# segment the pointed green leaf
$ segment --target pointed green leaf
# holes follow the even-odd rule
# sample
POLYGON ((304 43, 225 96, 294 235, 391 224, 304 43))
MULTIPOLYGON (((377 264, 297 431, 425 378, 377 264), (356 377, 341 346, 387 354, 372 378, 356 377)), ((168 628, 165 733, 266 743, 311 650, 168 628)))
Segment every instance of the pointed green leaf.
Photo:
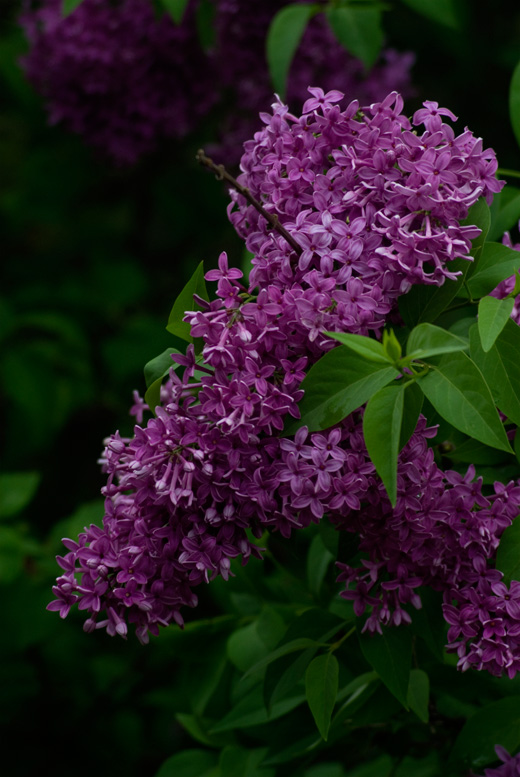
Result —
POLYGON ((186 312, 200 309, 194 300, 194 293, 205 300, 209 299, 204 280, 204 271, 203 262, 201 262, 188 282, 177 297, 174 303, 171 311, 166 329, 171 333, 190 343, 194 341, 190 333, 190 326, 187 322, 183 321, 186 312))
POLYGON ((291 653, 307 649, 313 647, 319 647, 323 645, 323 643, 317 641, 306 637, 301 637, 284 644, 279 647, 264 658, 255 663, 243 676, 243 680, 250 675, 255 673, 269 664, 281 657, 291 653))
POLYGON ((338 690, 339 667, 337 659, 333 653, 326 653, 315 658, 308 667, 305 675, 306 695, 309 706, 319 732, 323 739, 327 741, 330 724, 338 690))
POLYGON ((413 286, 409 292, 399 298, 399 310, 406 324, 411 327, 422 322, 434 322, 449 305, 462 288, 465 277, 471 265, 467 259, 457 259, 449 263, 450 271, 462 273, 454 280, 446 280, 441 287, 421 285, 413 286))
POLYGON ((378 390, 389 383, 400 373, 392 366, 385 367, 355 354, 347 346, 339 346, 326 354, 312 367, 301 385, 305 395, 299 405, 301 420, 291 422, 288 428, 284 430, 285 434, 294 434, 297 429, 305 425, 312 431, 325 429, 337 423, 364 404, 378 390))
POLYGON ((504 532, 500 540, 500 544, 497 551, 496 566, 504 575, 504 581, 507 585, 513 580, 520 580, 520 522, 517 518, 504 532))
POLYGON ((381 12, 379 8, 372 6, 365 7, 352 5, 347 7, 327 8, 326 14, 329 24, 337 39, 352 55, 361 60, 367 69, 371 68, 377 60, 383 43, 383 31, 381 25, 381 12))
POLYGON ((415 359, 422 359, 433 356, 465 350, 469 348, 469 343, 446 330, 442 328, 429 323, 422 323, 415 327, 410 334, 407 343, 407 357, 411 357, 415 359))
POLYGON ((160 0, 162 5, 173 20, 178 26, 182 22, 189 0, 160 0))
POLYGON ((84 0, 63 0, 62 7, 62 16, 65 17, 71 14, 84 0))
POLYGON ((256 685, 247 695, 243 696, 240 700, 218 723, 209 733, 211 734, 259 725, 280 718, 304 702, 306 698, 304 694, 296 694, 276 702, 268 713, 263 703, 262 686, 256 685))
POLYGON ((510 317, 514 304, 514 298, 500 300, 490 296, 486 296, 480 300, 478 308, 478 327, 482 348, 485 353, 489 351, 510 317))
POLYGON ((196 9, 196 24, 199 42, 204 52, 209 52, 215 44, 216 38, 216 27, 215 23, 216 9, 214 0, 199 0, 196 9))
POLYGON ((417 12, 431 20, 451 28, 457 28, 459 25, 457 10, 455 0, 403 0, 404 3, 417 12))
POLYGON ((209 777, 212 770, 217 764, 217 757, 215 753, 206 750, 196 749, 192 749, 179 752, 165 761, 161 766, 154 777, 209 777))
POLYGON ((444 355, 434 367, 424 376, 417 380, 425 395, 437 412, 453 426, 469 436, 495 448, 513 453, 508 441, 505 430, 498 414, 490 389, 477 365, 463 352, 444 355))
POLYGON ((19 472, 17 473, 5 473, 0 475, 0 519, 8 518, 22 511, 32 500, 35 494, 42 476, 37 472, 19 472))
POLYGON ((410 673, 410 679, 408 688, 407 699, 409 708, 426 724, 429 720, 429 691, 430 687, 428 675, 424 671, 417 669, 412 669, 410 673))
POLYGON ((513 422, 520 426, 520 327, 510 319, 487 354, 483 351, 479 336, 478 328, 475 324, 470 331, 470 348, 471 356, 478 366, 490 388, 499 409, 513 422))
POLYGON ((397 628, 383 628, 383 635, 357 632, 362 651, 366 659, 389 690, 407 710, 408 708, 408 691, 411 667, 412 647, 412 633, 409 627, 401 625, 397 628))
POLYGON ((484 245, 479 261, 474 273, 467 280, 467 286, 473 299, 477 299, 488 294, 495 289, 498 284, 515 273, 520 268, 520 252, 500 243, 489 242, 484 245))
POLYGON ((220 765, 221 775, 227 777, 275 777, 275 770, 261 766, 267 752, 267 748, 256 748, 252 749, 239 747, 234 745, 230 745, 224 749, 221 753, 219 765, 220 765))
POLYGON ((401 431, 404 399, 404 390, 403 385, 394 385, 384 387, 371 397, 367 404, 363 418, 363 434, 368 453, 376 469, 384 484, 392 505, 395 507, 397 495, 397 461, 401 431))
POLYGON ((496 760, 495 746, 497 742, 512 754, 520 744, 520 695, 506 697, 486 705, 478 710, 465 724, 457 737, 450 760, 451 764, 462 764, 467 767, 471 766, 475 769, 480 769, 496 760))
POLYGON ((516 66, 511 80, 509 94, 509 108, 511 125, 518 144, 520 145, 520 61, 516 66))
POLYGON ((370 337, 361 335, 338 332, 326 332, 326 334, 340 342, 352 350, 370 361, 387 364, 392 364, 393 360, 388 357, 382 343, 370 337))
POLYGON ((163 378, 168 374, 170 369, 180 367, 180 365, 171 358, 171 355, 175 353, 180 353, 176 348, 167 348, 162 353, 155 357, 146 364, 144 368, 144 375, 146 387, 150 387, 158 378, 163 378))
POLYGON ((269 71, 275 92, 283 99, 285 98, 287 79, 292 60, 302 38, 310 18, 315 14, 317 9, 315 4, 291 4, 283 8, 273 17, 267 34, 266 47, 267 60, 269 71))
POLYGON ((415 359, 424 359, 433 356, 461 351, 469 349, 469 345, 468 341, 441 327, 428 323, 421 323, 412 330, 407 341, 407 357, 415 359))
POLYGON ((403 414, 401 425, 401 430, 399 444, 399 452, 409 440, 415 430, 422 407, 424 399, 424 395, 419 385, 414 381, 405 386, 403 414))
POLYGON ((329 566, 335 557, 324 545, 321 535, 317 534, 313 539, 310 545, 307 560, 307 577, 309 589, 312 594, 317 596, 320 592, 322 584, 329 566))
POLYGON ((494 241, 501 240, 504 232, 516 226, 520 217, 520 189, 508 184, 501 192, 495 195, 491 208, 491 213, 492 221, 488 237, 490 241, 494 241))

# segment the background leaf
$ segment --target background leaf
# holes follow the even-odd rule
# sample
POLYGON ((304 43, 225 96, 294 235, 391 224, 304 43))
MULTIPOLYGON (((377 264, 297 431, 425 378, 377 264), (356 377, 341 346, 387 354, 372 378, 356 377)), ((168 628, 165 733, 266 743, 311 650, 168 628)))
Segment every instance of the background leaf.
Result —
POLYGON ((392 505, 395 506, 397 495, 397 459, 400 441, 404 399, 404 389, 402 385, 394 385, 384 387, 371 397, 367 404, 363 418, 363 432, 367 450, 377 472, 384 484, 392 505))
POLYGON ((315 658, 308 667, 305 677, 306 695, 309 706, 321 736, 326 742, 328 734, 338 689, 339 667, 338 662, 334 654, 329 652, 315 658))
POLYGON ((357 632, 363 654, 368 662, 376 672, 388 689, 401 703, 408 710, 408 690, 410 678, 412 647, 412 633, 409 627, 404 626, 397 628, 383 628, 383 635, 357 632))
POLYGON ((176 299, 170 313, 166 330, 175 335, 188 342, 194 342, 190 332, 190 325, 183 320, 186 312, 199 309, 198 305, 194 302, 194 293, 206 300, 209 300, 204 278, 204 266, 202 261, 197 268, 188 282, 184 287, 176 299))
POLYGON ((458 16, 456 3, 452 0, 401 0, 409 7, 431 20, 452 28, 458 27, 458 16))
POLYGON ((512 580, 520 580, 520 521, 516 519, 504 532, 501 537, 499 546, 497 551, 496 566, 504 575, 504 582, 509 585, 512 580))
POLYGON ((381 12, 379 8, 372 6, 352 6, 331 8, 326 10, 327 19, 331 28, 339 42, 354 56, 361 60, 368 70, 375 64, 380 52, 383 42, 383 31, 381 25, 381 12))
POLYGON ((469 344, 460 338, 442 328, 429 323, 421 323, 412 330, 407 341, 407 356, 422 359, 432 356, 464 350, 469 348, 469 344))
POLYGON ((217 757, 215 753, 206 750, 196 749, 188 749, 180 752, 171 757, 161 765, 155 777, 210 777, 212 771, 217 764, 217 757))
POLYGON ((20 472, 18 473, 6 473, 0 474, 0 519, 9 518, 21 512, 32 500, 40 482, 41 477, 39 473, 35 472, 20 472))
POLYGON ((489 704, 478 710, 464 725, 455 743, 450 761, 475 768, 480 768, 489 764, 496 760, 495 745, 500 744, 512 753, 520 744, 520 696, 512 696, 489 704))
POLYGON ((509 108, 511 125, 518 144, 520 145, 520 63, 519 61, 513 72, 510 84, 509 95, 509 108))
POLYGON ((62 13, 63 17, 70 15, 84 0, 63 0, 62 7, 62 13))
POLYGON ((405 388, 403 412, 399 444, 399 452, 408 441, 415 430, 420 413, 423 405, 424 395, 419 385, 415 382, 410 382, 405 388))
POLYGON ((486 296, 480 300, 478 308, 478 328, 483 351, 487 353, 491 348, 510 317, 514 304, 514 298, 500 300, 490 296, 486 296))
POLYGON ((293 434, 296 429, 304 425, 308 426, 310 431, 325 429, 337 423, 362 405, 377 391, 398 375, 398 371, 393 366, 382 367, 355 354, 345 346, 341 346, 325 354, 309 371, 300 387, 305 391, 305 395, 299 405, 301 420, 291 423, 285 434, 293 434))
POLYGON ((498 414, 489 388, 476 364, 463 352, 444 355, 428 374, 417 380, 427 398, 440 415, 456 428, 468 435, 486 444, 508 452, 512 452, 502 423, 498 414))
POLYGON ((470 331, 470 348, 471 356, 482 372, 491 390, 496 403, 500 409, 507 417, 518 425, 520 424, 520 361, 518 357, 520 350, 520 328, 513 321, 508 320, 504 328, 487 354, 483 351, 479 335, 478 328, 475 324, 470 331))
POLYGON ((480 259, 474 273, 467 278, 467 287, 474 300, 492 292, 499 283, 514 274, 520 266, 520 252, 500 243, 489 242, 484 245, 480 259))
POLYGON ((275 92, 283 99, 285 98, 287 78, 292 60, 302 38, 310 18, 316 11, 316 6, 312 4, 291 4, 281 9, 272 19, 267 36, 266 47, 267 61, 271 78, 275 92))
POLYGON ((181 23, 183 19, 189 0, 160 0, 162 5, 173 20, 177 25, 181 23))
POLYGON ((429 694, 430 684, 428 675, 423 670, 417 669, 412 669, 410 673, 410 677, 407 695, 407 700, 409 708, 425 723, 429 722, 429 694))

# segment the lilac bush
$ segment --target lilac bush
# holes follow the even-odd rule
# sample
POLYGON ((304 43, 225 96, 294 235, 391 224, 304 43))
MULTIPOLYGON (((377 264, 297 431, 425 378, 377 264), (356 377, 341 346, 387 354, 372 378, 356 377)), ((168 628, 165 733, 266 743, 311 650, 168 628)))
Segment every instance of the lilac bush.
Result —
POLYGON ((479 197, 490 200, 503 184, 495 179, 496 155, 468 130, 457 136, 445 119, 456 120, 452 113, 429 101, 408 120, 399 94, 391 93, 381 102, 360 108, 357 100, 340 109, 341 93, 311 88, 301 116, 291 114, 283 103, 274 103, 272 114, 262 114, 264 128, 245 144, 240 181, 262 205, 264 215, 238 192, 231 192, 230 219, 254 256, 248 286, 241 284, 242 271, 229 267, 225 253, 205 279, 218 282, 214 302, 195 296, 196 309, 185 314, 193 338, 203 344, 199 357, 191 344, 185 355, 172 356, 181 372, 172 369, 153 418, 143 424, 144 402, 137 396, 132 411, 138 420, 133 438, 124 439, 117 433, 108 439, 102 463, 108 477, 103 529, 92 525, 75 540, 64 540, 68 553, 58 560, 62 569, 50 608, 65 617, 74 603, 87 612, 86 631, 99 628, 125 636, 132 623, 141 642, 172 622, 183 623, 182 608, 197 605, 196 587, 219 576, 229 577, 231 559, 262 555, 254 539, 275 530, 285 537, 328 516, 339 530, 358 533, 364 558, 356 569, 339 560, 340 578, 358 616, 368 612, 365 630, 410 622, 409 606, 420 607, 419 585, 443 592, 450 650, 458 653, 458 666, 514 676, 519 669, 520 583, 505 584, 493 561, 501 535, 520 511, 520 485, 495 483, 492 494, 485 494, 472 466, 465 474, 440 469, 427 442, 436 433, 420 415, 415 431, 399 455, 397 499, 394 508, 367 452, 362 429, 362 407, 329 430, 312 433, 303 425, 292 438, 281 436, 289 420, 299 418, 300 384, 310 366, 337 344, 326 331, 380 335, 384 324, 398 318, 397 299, 415 285, 439 286, 458 276, 450 267, 456 259, 466 259, 479 227, 460 224, 479 197), (275 216, 281 229, 272 229, 263 215, 275 216))

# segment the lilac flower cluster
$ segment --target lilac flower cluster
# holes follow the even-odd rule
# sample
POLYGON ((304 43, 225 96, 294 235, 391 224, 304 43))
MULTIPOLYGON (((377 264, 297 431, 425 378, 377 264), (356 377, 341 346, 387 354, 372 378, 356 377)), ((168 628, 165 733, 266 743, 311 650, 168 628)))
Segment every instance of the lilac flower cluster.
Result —
POLYGON ((218 283, 214 302, 196 299, 199 309, 185 314, 193 337, 203 341, 201 358, 190 345, 186 355, 172 357, 183 369, 181 377, 172 369, 154 418, 142 425, 143 402, 136 398, 137 424, 133 438, 123 440, 117 433, 108 439, 103 461, 108 477, 104 528, 90 527, 76 541, 68 540, 51 608, 65 617, 73 603, 89 613, 85 629, 103 628, 125 636, 130 622, 142 642, 173 621, 182 623, 181 607, 196 605, 195 587, 230 572, 230 559, 261 554, 254 542, 268 528, 289 537, 293 530, 318 522, 326 513, 340 529, 357 532, 366 558, 358 570, 341 563, 341 578, 359 616, 369 607, 368 630, 409 621, 408 604, 419 608, 418 586, 429 585, 443 593, 451 649, 458 651, 460 669, 472 667, 513 676, 520 667, 520 583, 505 586, 491 564, 501 534, 520 511, 520 486, 495 484, 495 495, 485 497, 471 467, 465 476, 439 470, 426 440, 434 435, 423 417, 399 457, 397 506, 393 510, 363 441, 361 409, 327 432, 310 434, 303 426, 292 439, 280 436, 287 417, 299 418, 300 384, 309 365, 334 344, 324 330, 379 333, 398 296, 416 282, 443 284, 451 260, 466 255, 477 228, 459 226, 472 202, 497 190, 495 157, 467 130, 457 138, 441 117, 453 115, 429 102, 410 121, 401 114, 402 101, 396 93, 360 112, 357 101, 339 110, 340 94, 313 89, 302 117, 293 116, 279 103, 243 157, 243 181, 296 239, 297 252, 280 232, 267 230, 260 215, 240 196, 234 198, 230 216, 255 254, 249 288, 241 284, 242 271, 229 267, 225 253, 205 278, 218 283))
POLYGON ((486 768, 484 777, 520 777, 520 753, 519 753, 512 757, 502 746, 498 745, 495 748, 497 756, 502 763, 499 767, 487 769, 486 768))
POLYGON ((154 150, 160 138, 180 138, 190 131, 214 104, 216 96, 213 72, 199 44, 193 2, 189 5, 183 24, 177 27, 168 16, 157 18, 151 0, 126 0, 116 3, 99 0, 84 0, 72 14, 63 19, 62 0, 45 0, 41 3, 25 0, 25 10, 20 19, 30 44, 30 50, 23 63, 28 78, 45 98, 51 124, 62 123, 71 130, 82 135, 93 145, 105 151, 120 163, 134 163, 142 154, 154 150))
MULTIPOLYGON (((265 39, 272 17, 289 0, 215 0, 215 41, 210 52, 201 49, 196 26, 197 1, 190 0, 182 23, 176 26, 167 14, 157 17, 151 0, 119 0, 114 4, 101 0, 84 0, 70 16, 62 18, 62 0, 26 0, 21 20, 31 47, 23 65, 30 81, 45 98, 51 124, 61 123, 121 163, 131 163, 156 147, 160 138, 181 138, 194 129, 221 97, 223 118, 217 152, 228 164, 238 162, 243 143, 256 129, 258 113, 269 105, 273 97, 265 56, 265 39)), ((305 99, 308 84, 319 82, 367 102, 382 98, 391 88, 410 94, 410 70, 414 55, 385 51, 379 62, 366 76, 361 62, 349 55, 333 36, 321 14, 310 22, 292 68, 289 84, 290 103, 299 104, 305 99)))

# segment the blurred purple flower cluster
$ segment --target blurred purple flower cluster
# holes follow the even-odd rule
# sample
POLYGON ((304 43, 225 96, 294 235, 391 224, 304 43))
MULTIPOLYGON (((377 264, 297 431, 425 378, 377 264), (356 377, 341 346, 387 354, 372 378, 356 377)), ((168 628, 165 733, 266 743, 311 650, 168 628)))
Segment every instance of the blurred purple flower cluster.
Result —
POLYGON ((119 163, 133 163, 143 154, 154 149, 159 139, 165 137, 180 138, 190 131, 215 103, 216 92, 208 86, 208 63, 198 45, 194 9, 191 4, 182 25, 176 26, 169 17, 157 18, 151 0, 127 0, 115 4, 102 0, 84 0, 74 12, 63 19, 62 0, 45 0, 41 4, 26 0, 21 20, 31 47, 22 64, 28 78, 45 99, 51 124, 63 123, 70 130, 84 136, 89 143, 105 151, 119 163))
POLYGON ((89 613, 85 630, 106 627, 109 634, 125 635, 130 622, 142 642, 173 621, 182 623, 181 607, 196 605, 195 587, 219 575, 228 578, 231 558, 261 555, 252 539, 275 529, 284 536, 327 515, 340 529, 358 533, 365 559, 357 570, 340 563, 345 598, 352 599, 358 616, 369 610, 366 629, 409 621, 406 605, 421 607, 417 587, 427 584, 442 592, 451 648, 458 652, 460 669, 472 667, 513 676, 520 668, 520 583, 506 587, 492 564, 500 535, 520 511, 520 486, 495 484, 494 495, 485 496, 471 466, 465 476, 439 470, 426 441, 435 434, 423 417, 399 457, 397 506, 393 509, 364 446, 361 409, 327 432, 310 434, 303 426, 292 439, 279 436, 288 417, 299 418, 300 383, 307 368, 335 344, 324 330, 377 333, 395 310, 397 297, 416 283, 442 285, 451 276, 450 261, 466 256, 478 228, 459 226, 472 203, 498 190, 495 155, 467 130, 457 137, 443 119, 453 114, 429 101, 410 121, 402 113, 402 99, 395 93, 360 111, 357 101, 340 110, 341 94, 312 89, 301 116, 294 116, 279 102, 263 118, 265 126, 246 146, 241 180, 288 231, 302 249, 298 251, 239 195, 233 195, 230 217, 255 257, 248 288, 241 284, 242 271, 229 267, 225 253, 205 278, 218 284, 214 302, 195 297, 198 309, 186 314, 193 337, 203 340, 201 357, 189 346, 186 356, 174 355, 179 373, 172 369, 155 416, 143 425, 144 404, 137 396, 133 411, 138 421, 133 438, 109 437, 104 455, 106 510, 103 529, 91 525, 76 541, 66 540, 67 554, 58 560, 64 571, 53 590, 57 598, 48 606, 65 617, 73 603, 89 613))
MULTIPOLYGON (((162 138, 180 139, 196 128, 220 99, 221 120, 218 143, 212 149, 229 164, 239 162, 243 142, 253 134, 259 111, 266 109, 273 98, 265 57, 265 38, 272 17, 288 0, 215 0, 215 39, 209 51, 201 49, 196 20, 198 0, 190 0, 183 22, 177 27, 168 15, 157 16, 151 0, 84 0, 70 16, 62 17, 62 0, 25 0, 25 9, 20 20, 31 46, 22 64, 29 79, 45 99, 51 124, 61 123, 121 163, 133 163, 144 154, 155 149, 162 138)), ((350 96, 369 102, 383 97, 391 88, 410 93, 410 70, 414 55, 385 51, 372 71, 365 75, 362 63, 348 54, 336 40, 321 14, 310 22, 292 68, 289 83, 289 101, 302 105, 308 84, 320 82, 328 88, 340 88, 350 96)))

